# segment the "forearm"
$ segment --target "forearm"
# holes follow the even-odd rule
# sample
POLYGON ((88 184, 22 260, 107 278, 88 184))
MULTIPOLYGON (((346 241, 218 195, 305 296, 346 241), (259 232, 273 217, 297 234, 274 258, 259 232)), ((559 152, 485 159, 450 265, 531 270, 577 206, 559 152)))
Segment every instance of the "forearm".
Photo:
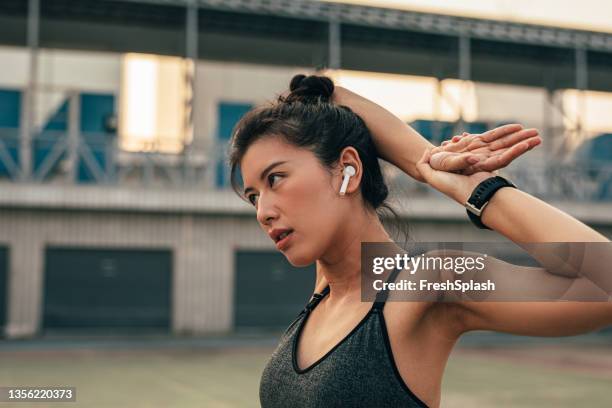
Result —
POLYGON ((515 188, 502 188, 495 193, 481 215, 482 223, 505 236, 514 242, 611 242, 607 238, 593 229, 566 213, 527 193, 515 188))
MULTIPOLYGON (((481 218, 484 224, 518 244, 540 263, 549 273, 570 278, 584 277, 598 288, 611 295, 612 291, 612 274, 608 268, 601 266, 612 264, 612 246, 609 239, 573 217, 541 200, 515 188, 502 188, 496 192, 483 212, 481 218), (537 245, 538 243, 560 243, 556 244, 537 245)), ((590 293, 585 289, 582 293, 590 293)))
POLYGON ((333 98, 337 104, 347 106, 363 119, 373 136, 374 143, 381 158, 393 164, 418 181, 425 182, 415 165, 427 147, 434 146, 410 126, 379 105, 344 88, 337 86, 334 91, 333 98))

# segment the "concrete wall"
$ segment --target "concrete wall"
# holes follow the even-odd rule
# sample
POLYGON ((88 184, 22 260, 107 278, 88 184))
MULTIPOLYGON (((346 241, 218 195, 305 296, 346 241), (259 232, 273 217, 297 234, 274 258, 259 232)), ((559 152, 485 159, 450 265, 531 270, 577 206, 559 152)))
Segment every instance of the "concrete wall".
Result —
MULTIPOLYGON (((178 191, 172 193, 156 190, 123 190, 100 187, 46 186, 36 189, 16 184, 3 186, 3 193, 0 197, 0 245, 9 247, 9 299, 6 335, 13 338, 33 336, 40 333, 42 315, 45 247, 49 245, 96 247, 134 247, 171 249, 173 253, 173 280, 172 331, 178 334, 201 334, 233 330, 234 253, 239 249, 256 249, 276 251, 271 241, 256 222, 254 210, 230 193, 178 191)), ((431 198, 410 198, 410 207, 399 212, 409 218, 411 238, 421 242, 505 240, 493 231, 478 230, 468 222, 464 210, 453 202, 431 198)), ((554 205, 591 223, 594 227, 612 239, 612 214, 608 205, 554 205)))
POLYGON ((276 95, 287 90, 291 79, 296 73, 303 73, 310 72, 309 68, 271 66, 250 64, 206 61, 200 60, 197 65, 196 80, 196 96, 194 122, 195 145, 207 149, 212 147, 214 141, 217 136, 218 108, 219 102, 231 102, 257 105, 274 99, 276 95))
MULTIPOLYGON (((120 84, 121 54, 112 53, 51 49, 41 49, 39 55, 38 76, 37 80, 39 85, 88 91, 94 91, 118 93, 120 84)), ((23 88, 27 86, 29 78, 29 53, 27 48, 19 47, 0 47, 0 61, 2 61, 2 72, 0 76, 0 87, 6 87, 23 88)))
POLYGON ((237 247, 274 249, 269 239, 250 218, 241 217, 237 218, 188 214, 141 214, 98 212, 71 212, 40 210, 7 210, 0 213, 0 244, 8 246, 9 254, 8 310, 6 334, 9 338, 34 335, 40 332, 43 312, 42 305, 45 246, 108 247, 170 248, 173 252, 172 331, 176 333, 203 333, 229 330, 232 326, 233 306, 233 290, 234 252, 237 247))

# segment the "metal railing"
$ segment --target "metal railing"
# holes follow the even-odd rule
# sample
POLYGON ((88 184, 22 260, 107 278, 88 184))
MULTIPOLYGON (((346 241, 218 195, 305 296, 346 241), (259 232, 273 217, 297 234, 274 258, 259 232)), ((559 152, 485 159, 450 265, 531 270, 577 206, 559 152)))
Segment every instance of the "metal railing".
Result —
POLYGON ((181 186, 188 187, 202 184, 207 170, 215 153, 209 154, 188 150, 178 153, 165 153, 153 151, 141 152, 130 152, 120 148, 114 134, 89 132, 83 133, 72 143, 67 131, 43 131, 32 138, 32 170, 29 177, 24 176, 20 163, 20 129, 0 129, 0 182, 54 183, 77 184, 90 183, 110 185, 181 186))
MULTIPOLYGON (((120 149, 115 138, 103 133, 84 133, 80 135, 73 160, 69 154, 71 148, 67 132, 45 130, 32 139, 33 169, 29 179, 23 179, 19 165, 19 129, 0 129, 0 182, 11 182, 83 184, 87 183, 124 186, 133 186, 199 188, 214 190, 229 188, 229 169, 227 165, 227 148, 225 144, 217 143, 205 150, 187 149, 179 153, 143 152, 132 152, 120 149)), ((509 177, 523 190, 540 198, 590 202, 612 201, 612 161, 544 162, 540 160, 532 162, 524 161, 519 165, 511 165, 501 172, 509 177)), ((383 166, 390 189, 401 195, 435 196, 436 192, 424 184, 412 179, 393 166, 385 162, 383 166)))

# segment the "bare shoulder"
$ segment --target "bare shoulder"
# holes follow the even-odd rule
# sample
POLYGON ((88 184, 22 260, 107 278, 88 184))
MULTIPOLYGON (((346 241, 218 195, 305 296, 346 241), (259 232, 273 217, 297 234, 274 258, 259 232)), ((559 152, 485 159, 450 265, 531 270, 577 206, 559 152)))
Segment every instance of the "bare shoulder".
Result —
MULTIPOLYGON (((402 332, 407 333, 413 333, 417 331, 429 338, 435 337, 445 341, 454 342, 466 331, 466 323, 467 315, 465 307, 459 302, 447 301, 444 291, 428 290, 418 290, 414 291, 399 290, 390 292, 389 313, 402 324, 402 332)), ((396 282, 413 282, 413 288, 420 288, 420 280, 439 281, 443 276, 440 270, 423 269, 419 267, 414 270, 402 270, 398 275, 396 282)), ((432 256, 450 255, 447 251, 430 251, 425 255, 432 256)), ((464 252, 458 251, 451 254, 456 256, 464 252)))
POLYGON ((384 312, 389 332, 402 333, 401 337, 405 339, 419 339, 431 344, 448 344, 452 346, 466 330, 466 311, 453 302, 427 302, 405 301, 397 301, 386 304, 384 312))
MULTIPOLYGON (((427 334, 427 337, 434 336, 446 341, 453 342, 465 331, 465 314, 464 309, 454 302, 441 301, 442 296, 437 293, 431 293, 426 297, 419 298, 418 296, 407 295, 404 290, 391 291, 385 309, 385 314, 395 327, 400 331, 407 334, 427 334)), ((396 282, 417 282, 421 276, 419 270, 412 274, 404 269, 398 275, 396 282)))

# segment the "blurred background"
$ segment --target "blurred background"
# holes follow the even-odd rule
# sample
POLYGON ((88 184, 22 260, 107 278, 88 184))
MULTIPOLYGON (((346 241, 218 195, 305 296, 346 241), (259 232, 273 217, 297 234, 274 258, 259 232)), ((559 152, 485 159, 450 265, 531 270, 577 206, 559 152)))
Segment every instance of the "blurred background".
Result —
MULTIPOLYGON (((0 385, 76 385, 78 406, 211 406, 215 407, 258 406, 258 378, 282 331, 307 302, 314 285, 314 267, 293 269, 257 224, 254 210, 230 191, 226 152, 233 126, 246 111, 286 90, 293 74, 325 70, 338 83, 386 107, 436 145, 463 131, 479 133, 500 124, 514 122, 539 129, 544 143, 502 171, 521 188, 583 221, 610 238, 612 231, 612 7, 603 0, 427 1, 183 0, 1 0, 0 7, 0 336, 0 385)), ((568 338, 542 339, 478 332, 465 335, 450 361, 444 382, 442 406, 605 406, 612 405, 612 330, 568 338)), ((503 241, 501 236, 474 228, 460 206, 385 164, 393 200, 416 241, 503 241)))

